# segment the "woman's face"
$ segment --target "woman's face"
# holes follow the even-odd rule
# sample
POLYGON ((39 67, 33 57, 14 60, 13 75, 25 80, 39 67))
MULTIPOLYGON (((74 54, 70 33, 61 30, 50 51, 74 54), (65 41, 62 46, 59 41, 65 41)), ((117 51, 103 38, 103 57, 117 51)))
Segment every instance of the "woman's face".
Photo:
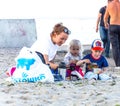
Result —
POLYGON ((65 42, 68 38, 68 34, 64 32, 61 32, 58 36, 57 33, 54 37, 54 43, 58 45, 59 46, 60 46, 65 43, 65 42))

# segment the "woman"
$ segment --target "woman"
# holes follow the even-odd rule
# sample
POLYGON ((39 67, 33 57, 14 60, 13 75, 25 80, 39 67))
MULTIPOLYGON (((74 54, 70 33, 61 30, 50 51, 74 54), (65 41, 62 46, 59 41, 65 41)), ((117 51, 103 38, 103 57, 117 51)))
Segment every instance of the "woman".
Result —
POLYGON ((50 67, 53 74, 58 74, 58 69, 57 71, 58 66, 59 65, 54 63, 54 59, 56 55, 59 45, 60 46, 65 43, 65 42, 68 38, 68 35, 71 33, 67 27, 63 26, 63 24, 61 23, 59 23, 55 25, 52 32, 51 33, 49 37, 48 35, 46 39, 37 40, 32 46, 31 49, 37 52, 38 55, 40 55, 40 52, 43 56, 45 61, 45 64, 49 64, 50 67))

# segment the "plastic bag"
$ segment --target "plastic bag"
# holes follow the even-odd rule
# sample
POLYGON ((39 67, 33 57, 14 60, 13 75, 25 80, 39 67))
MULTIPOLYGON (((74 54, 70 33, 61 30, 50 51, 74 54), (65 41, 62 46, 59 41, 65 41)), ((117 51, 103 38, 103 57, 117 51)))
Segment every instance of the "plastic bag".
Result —
POLYGON ((18 56, 15 58, 16 64, 16 69, 11 77, 13 82, 39 82, 37 81, 44 82, 54 82, 54 78, 52 74, 50 69, 49 69, 48 65, 42 63, 41 59, 38 57, 36 53, 30 50, 30 48, 24 47, 23 47, 20 52, 18 56))

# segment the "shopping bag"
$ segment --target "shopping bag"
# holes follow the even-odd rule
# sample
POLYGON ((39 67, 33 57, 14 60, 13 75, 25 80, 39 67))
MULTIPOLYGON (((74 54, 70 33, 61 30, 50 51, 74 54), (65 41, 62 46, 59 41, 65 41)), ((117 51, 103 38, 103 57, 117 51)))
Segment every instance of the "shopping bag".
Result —
POLYGON ((48 65, 44 64, 39 57, 34 51, 30 50, 30 48, 24 47, 20 50, 20 51, 19 55, 15 58, 16 65, 16 69, 11 77, 12 81, 15 82, 40 82, 38 81, 43 82, 54 82, 54 78, 48 65))

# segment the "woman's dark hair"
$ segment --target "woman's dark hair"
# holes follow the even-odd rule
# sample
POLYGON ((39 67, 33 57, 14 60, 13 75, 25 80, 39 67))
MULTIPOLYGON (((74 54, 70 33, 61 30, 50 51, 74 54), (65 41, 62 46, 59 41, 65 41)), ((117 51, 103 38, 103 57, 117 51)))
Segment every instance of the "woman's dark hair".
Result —
POLYGON ((54 35, 56 33, 57 34, 61 34, 59 33, 63 32, 69 35, 71 32, 67 27, 63 26, 63 23, 59 23, 55 25, 52 32, 51 31, 51 35, 54 35))

